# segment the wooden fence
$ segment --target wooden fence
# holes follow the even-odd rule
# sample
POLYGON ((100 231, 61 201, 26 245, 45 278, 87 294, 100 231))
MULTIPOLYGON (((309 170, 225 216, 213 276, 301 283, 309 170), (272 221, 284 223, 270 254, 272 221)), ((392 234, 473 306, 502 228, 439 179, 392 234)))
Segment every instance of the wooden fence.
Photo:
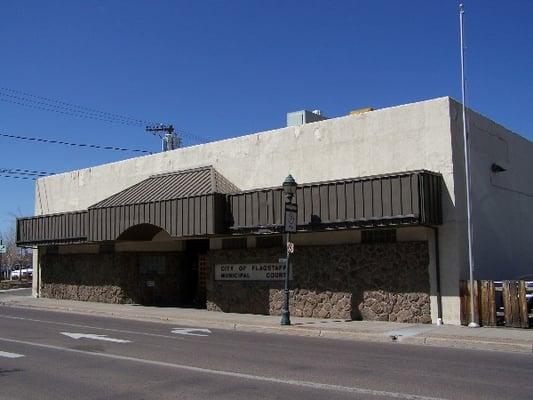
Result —
MULTIPOLYGON (((533 314, 528 305, 528 294, 533 293, 533 285, 528 286, 528 282, 520 280, 496 281, 491 281, 484 280, 480 281, 474 281, 474 321, 482 326, 496 326, 501 325, 506 327, 523 328, 530 328, 532 325, 533 314)), ((470 311, 471 307, 470 288, 470 281, 460 281, 461 317, 461 324, 466 326, 470 322, 471 316, 470 311)))

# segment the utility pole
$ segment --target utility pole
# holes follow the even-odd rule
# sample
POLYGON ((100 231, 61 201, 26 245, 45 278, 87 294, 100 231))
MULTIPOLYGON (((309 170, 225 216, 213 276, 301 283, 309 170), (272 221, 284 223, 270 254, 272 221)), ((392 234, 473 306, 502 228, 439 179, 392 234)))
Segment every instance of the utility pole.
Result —
POLYGON ((178 136, 174 129, 173 125, 163 124, 157 124, 159 125, 147 126, 146 131, 151 133, 156 134, 162 139, 162 152, 167 151, 174 150, 181 147, 181 137, 178 136), (165 132, 163 136, 161 136, 161 132, 165 132))

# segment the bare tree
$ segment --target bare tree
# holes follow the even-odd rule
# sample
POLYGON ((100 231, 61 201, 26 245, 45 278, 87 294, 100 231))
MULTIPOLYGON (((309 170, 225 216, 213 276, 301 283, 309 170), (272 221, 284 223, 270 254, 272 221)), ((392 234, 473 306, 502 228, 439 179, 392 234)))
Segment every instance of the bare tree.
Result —
POLYGON ((10 227, 3 232, 0 232, 0 239, 6 247, 7 252, 1 255, 1 265, 3 269, 7 268, 9 270, 19 269, 19 280, 21 277, 20 269, 29 267, 32 263, 32 253, 27 249, 16 247, 16 228, 14 223, 10 227))

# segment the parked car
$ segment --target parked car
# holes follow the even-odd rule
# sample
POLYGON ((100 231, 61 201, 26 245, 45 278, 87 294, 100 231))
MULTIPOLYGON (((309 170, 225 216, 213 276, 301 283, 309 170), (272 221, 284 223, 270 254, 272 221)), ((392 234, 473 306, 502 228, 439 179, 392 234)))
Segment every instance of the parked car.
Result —
POLYGON ((11 270, 10 275, 10 279, 13 280, 24 279, 28 279, 32 278, 33 271, 33 267, 25 267, 27 268, 17 269, 11 270))

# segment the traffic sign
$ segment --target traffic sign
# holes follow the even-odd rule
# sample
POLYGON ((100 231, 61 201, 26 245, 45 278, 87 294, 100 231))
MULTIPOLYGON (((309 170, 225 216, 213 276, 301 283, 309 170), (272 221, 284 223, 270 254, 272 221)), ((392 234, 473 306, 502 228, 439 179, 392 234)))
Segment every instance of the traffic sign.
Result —
POLYGON ((291 254, 294 253, 294 243, 292 242, 287 242, 287 252, 291 254))
POLYGON ((285 232, 291 233, 295 233, 297 230, 297 204, 287 203, 285 206, 285 232))
POLYGON ((1 246, 0 244, 0 254, 8 252, 7 251, 7 246, 2 244, 1 246))

